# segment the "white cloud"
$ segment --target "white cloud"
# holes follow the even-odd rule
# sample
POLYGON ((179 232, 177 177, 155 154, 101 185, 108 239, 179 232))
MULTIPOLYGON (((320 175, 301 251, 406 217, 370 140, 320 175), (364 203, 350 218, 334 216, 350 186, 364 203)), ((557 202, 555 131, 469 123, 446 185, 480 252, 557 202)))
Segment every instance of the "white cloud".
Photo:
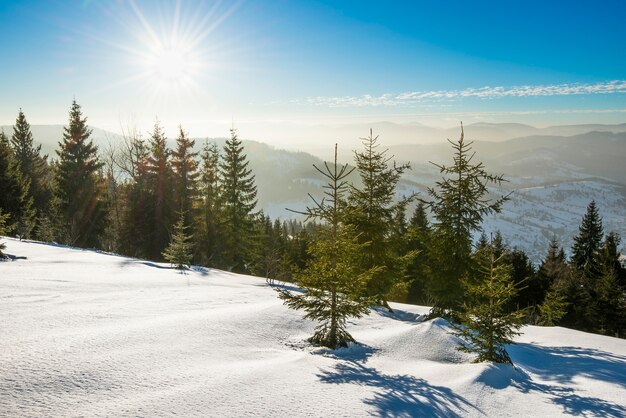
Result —
POLYGON ((506 97, 560 96, 626 93, 626 80, 615 80, 606 82, 587 84, 578 83, 572 84, 539 85, 535 86, 530 85, 509 87, 497 86, 488 86, 477 88, 469 88, 462 90, 445 90, 404 92, 397 94, 388 93, 377 96, 370 95, 354 96, 326 97, 322 96, 314 97, 309 97, 304 100, 295 100, 294 102, 300 104, 308 104, 317 106, 340 107, 374 107, 411 105, 430 101, 449 100, 457 100, 467 98, 492 99, 506 97))

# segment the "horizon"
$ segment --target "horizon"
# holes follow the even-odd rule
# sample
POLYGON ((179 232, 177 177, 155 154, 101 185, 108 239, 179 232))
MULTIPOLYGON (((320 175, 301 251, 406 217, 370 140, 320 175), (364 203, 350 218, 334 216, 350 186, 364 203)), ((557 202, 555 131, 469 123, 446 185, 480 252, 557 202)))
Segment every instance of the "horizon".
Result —
POLYGON ((516 10, 496 2, 483 2, 466 11, 460 2, 415 5, 406 1, 387 6, 353 2, 282 2, 278 4, 251 1, 234 3, 114 0, 50 1, 30 0, 18 4, 0 1, 6 43, 0 46, 0 53, 19 64, 0 68, 4 97, 0 110, 0 125, 12 125, 21 107, 32 125, 64 124, 72 97, 80 103, 91 126, 118 133, 131 125, 145 133, 157 117, 169 133, 180 124, 193 137, 223 137, 232 123, 245 138, 278 145, 295 141, 299 133, 321 126, 335 128, 353 124, 419 124, 442 129, 477 123, 518 123, 538 127, 579 124, 620 124, 626 122, 626 57, 621 46, 626 30, 619 20, 626 10, 623 2, 548 4, 533 1, 516 10))

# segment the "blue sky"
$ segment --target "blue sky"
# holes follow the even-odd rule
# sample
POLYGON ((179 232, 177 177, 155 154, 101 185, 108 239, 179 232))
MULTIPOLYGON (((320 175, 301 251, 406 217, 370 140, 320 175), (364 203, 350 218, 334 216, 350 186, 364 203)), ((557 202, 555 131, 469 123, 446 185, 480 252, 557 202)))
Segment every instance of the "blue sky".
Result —
POLYGON ((249 127, 247 136, 254 137, 254 129, 271 124, 317 124, 383 121, 412 122, 450 126, 463 121, 521 122, 539 125, 592 122, 626 123, 626 1, 396 1, 392 2, 338 1, 228 1, 30 0, 14 1, 0 0, 0 92, 0 124, 11 124, 21 106, 32 123, 64 123, 71 100, 76 97, 93 125, 115 130, 131 122, 146 130, 157 116, 169 130, 181 123, 194 135, 216 135, 233 121, 249 127))

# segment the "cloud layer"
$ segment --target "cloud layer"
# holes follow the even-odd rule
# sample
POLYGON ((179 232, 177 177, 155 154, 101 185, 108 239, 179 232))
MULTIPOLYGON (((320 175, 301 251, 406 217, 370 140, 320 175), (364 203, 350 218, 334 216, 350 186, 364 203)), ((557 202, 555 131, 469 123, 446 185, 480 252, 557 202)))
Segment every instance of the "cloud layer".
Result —
POLYGON ((443 90, 406 92, 395 94, 389 93, 377 96, 370 95, 331 97, 318 96, 295 101, 298 103, 318 106, 339 107, 370 107, 410 105, 432 101, 448 100, 452 101, 467 98, 492 99, 506 97, 566 96, 571 95, 584 95, 626 93, 626 80, 615 80, 611 81, 589 84, 565 84, 505 87, 501 86, 487 86, 479 88, 470 88, 462 90, 443 90))

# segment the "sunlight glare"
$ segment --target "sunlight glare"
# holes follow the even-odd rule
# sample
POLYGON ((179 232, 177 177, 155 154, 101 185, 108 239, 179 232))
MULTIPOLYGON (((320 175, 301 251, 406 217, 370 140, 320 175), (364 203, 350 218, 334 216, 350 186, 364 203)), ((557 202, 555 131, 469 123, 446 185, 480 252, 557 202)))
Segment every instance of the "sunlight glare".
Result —
POLYGON ((183 84, 192 79, 195 65, 193 54, 189 49, 181 45, 175 45, 168 47, 164 47, 160 45, 156 48, 153 48, 147 59, 147 63, 148 69, 155 81, 159 83, 160 87, 172 87, 178 85, 183 84))

